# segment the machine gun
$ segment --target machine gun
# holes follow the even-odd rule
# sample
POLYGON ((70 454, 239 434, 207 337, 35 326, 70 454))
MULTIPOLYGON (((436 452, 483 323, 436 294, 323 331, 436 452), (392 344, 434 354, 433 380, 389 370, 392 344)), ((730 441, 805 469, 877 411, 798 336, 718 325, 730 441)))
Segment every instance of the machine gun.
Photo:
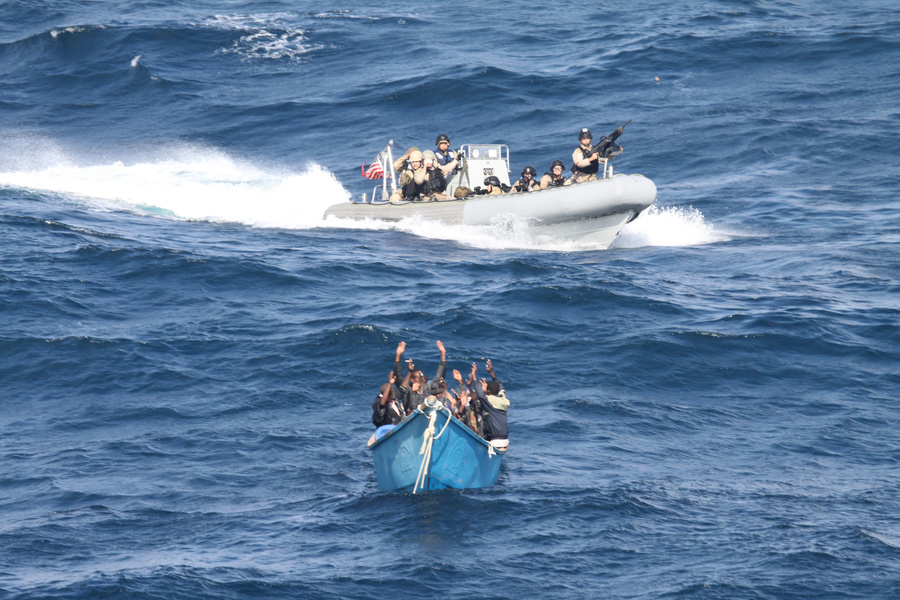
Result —
POLYGON ((627 122, 615 130, 607 136, 603 136, 593 148, 592 153, 596 151, 601 159, 605 158, 610 159, 620 154, 624 150, 621 146, 615 143, 618 138, 622 135, 625 127, 631 122, 630 118, 627 122))

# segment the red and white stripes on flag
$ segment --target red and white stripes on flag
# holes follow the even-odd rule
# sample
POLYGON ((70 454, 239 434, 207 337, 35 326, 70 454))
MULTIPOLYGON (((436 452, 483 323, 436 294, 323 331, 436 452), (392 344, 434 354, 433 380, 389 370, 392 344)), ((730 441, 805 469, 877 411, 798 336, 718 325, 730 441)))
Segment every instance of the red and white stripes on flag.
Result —
POLYGON ((382 179, 385 175, 384 170, 379 160, 376 159, 367 169, 365 163, 361 166, 361 173, 363 177, 372 180, 382 179))

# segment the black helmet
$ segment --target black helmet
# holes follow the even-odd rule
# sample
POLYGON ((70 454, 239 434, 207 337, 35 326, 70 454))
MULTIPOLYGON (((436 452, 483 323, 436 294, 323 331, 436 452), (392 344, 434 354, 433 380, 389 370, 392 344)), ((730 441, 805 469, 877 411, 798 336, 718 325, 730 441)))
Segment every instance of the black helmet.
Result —
POLYGON ((579 140, 584 139, 592 139, 593 136, 588 128, 582 128, 579 133, 579 140))
POLYGON ((494 175, 492 175, 485 178, 484 183, 485 186, 491 185, 499 187, 501 183, 498 177, 494 175))
POLYGON ((443 134, 439 134, 436 139, 435 144, 437 146, 442 142, 446 142, 449 144, 450 141, 447 135, 443 134))
POLYGON ((533 177, 536 175, 536 171, 534 167, 532 166, 525 166, 522 171, 522 176, 529 175, 533 177))
POLYGON ((554 167, 555 167, 559 166, 560 168, 565 169, 565 164, 560 160, 554 160, 551 164, 551 172, 554 167))

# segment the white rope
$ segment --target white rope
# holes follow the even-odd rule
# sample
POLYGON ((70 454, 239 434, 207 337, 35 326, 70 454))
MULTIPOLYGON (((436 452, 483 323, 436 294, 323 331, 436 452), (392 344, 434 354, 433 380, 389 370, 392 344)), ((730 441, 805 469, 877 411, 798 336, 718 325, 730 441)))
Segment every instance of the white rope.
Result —
POLYGON ((429 424, 426 428, 423 434, 423 443, 419 453, 420 455, 424 455, 414 487, 413 491, 414 495, 420 487, 424 490, 425 479, 428 473, 434 440, 440 438, 449 424, 451 419, 450 411, 444 407, 440 401, 437 401, 433 404, 426 402, 425 406, 429 411, 429 424), (440 433, 435 436, 435 426, 437 414, 442 409, 447 410, 447 419, 440 433))

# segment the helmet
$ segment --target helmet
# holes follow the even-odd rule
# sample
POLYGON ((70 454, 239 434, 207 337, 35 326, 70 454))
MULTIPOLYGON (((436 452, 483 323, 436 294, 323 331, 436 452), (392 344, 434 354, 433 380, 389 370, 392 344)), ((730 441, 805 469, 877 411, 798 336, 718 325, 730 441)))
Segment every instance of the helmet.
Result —
POLYGON ((424 160, 429 161, 427 160, 434 161, 435 159, 435 153, 431 150, 427 150, 422 153, 424 158, 424 160))
POLYGON ((436 139, 435 144, 437 146, 442 142, 446 142, 449 144, 450 141, 447 135, 443 134, 439 134, 436 139))
POLYGON ((560 160, 554 160, 551 164, 551 170, 555 167, 559 166, 560 168, 565 169, 565 167, 564 163, 560 160))
POLYGON ((484 183, 485 186, 491 185, 500 187, 501 183, 498 177, 494 175, 492 175, 485 178, 484 183))
POLYGON ((423 156, 422 152, 417 149, 411 152, 408 157, 408 162, 420 162, 423 160, 423 156))
POLYGON ((593 136, 588 128, 582 128, 579 133, 579 140, 584 139, 592 139, 593 136))
POLYGON ((534 167, 532 166, 525 166, 522 171, 522 176, 529 175, 533 177, 536 175, 536 171, 534 167))

